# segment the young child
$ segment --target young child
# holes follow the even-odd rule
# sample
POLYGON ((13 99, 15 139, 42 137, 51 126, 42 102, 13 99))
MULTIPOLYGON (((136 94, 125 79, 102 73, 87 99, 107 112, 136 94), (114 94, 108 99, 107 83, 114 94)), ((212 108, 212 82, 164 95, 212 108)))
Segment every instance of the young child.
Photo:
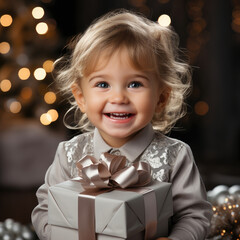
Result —
POLYGON ((178 61, 178 36, 168 27, 164 27, 141 16, 123 10, 110 13, 99 19, 90 26, 85 33, 76 39, 72 55, 66 61, 62 59, 56 62, 56 67, 60 66, 56 79, 63 93, 69 94, 72 107, 75 111, 75 117, 78 121, 77 127, 88 132, 79 135, 70 140, 59 144, 54 161, 46 173, 45 182, 37 192, 39 204, 33 211, 32 216, 33 224, 40 239, 50 239, 51 228, 47 221, 48 205, 47 195, 49 187, 77 176, 76 162, 85 155, 94 155, 98 160, 101 153, 108 152, 126 156, 129 164, 138 161, 144 161, 150 164, 153 178, 161 182, 172 182, 172 189, 174 214, 172 220, 172 227, 168 237, 158 239, 187 240, 202 240, 206 238, 212 213, 211 206, 206 200, 206 193, 189 146, 178 140, 163 135, 170 131, 175 122, 184 115, 183 101, 190 86, 190 73, 188 64, 178 61))

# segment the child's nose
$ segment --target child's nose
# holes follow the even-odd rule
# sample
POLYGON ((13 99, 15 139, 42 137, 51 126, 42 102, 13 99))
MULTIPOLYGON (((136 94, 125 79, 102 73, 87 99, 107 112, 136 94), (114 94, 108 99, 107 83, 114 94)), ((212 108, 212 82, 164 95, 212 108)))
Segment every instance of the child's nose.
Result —
POLYGON ((114 90, 111 92, 111 96, 109 98, 109 102, 113 104, 126 104, 130 101, 129 100, 125 91, 121 89, 116 89, 118 90, 114 90))

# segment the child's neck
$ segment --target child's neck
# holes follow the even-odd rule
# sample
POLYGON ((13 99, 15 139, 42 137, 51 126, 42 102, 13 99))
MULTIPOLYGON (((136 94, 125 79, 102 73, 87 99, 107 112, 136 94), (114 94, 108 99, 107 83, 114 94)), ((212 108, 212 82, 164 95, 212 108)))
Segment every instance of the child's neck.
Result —
POLYGON ((126 138, 119 138, 108 136, 107 136, 103 133, 100 131, 99 132, 104 141, 110 146, 114 148, 119 148, 121 147, 133 138, 137 133, 135 133, 126 138))

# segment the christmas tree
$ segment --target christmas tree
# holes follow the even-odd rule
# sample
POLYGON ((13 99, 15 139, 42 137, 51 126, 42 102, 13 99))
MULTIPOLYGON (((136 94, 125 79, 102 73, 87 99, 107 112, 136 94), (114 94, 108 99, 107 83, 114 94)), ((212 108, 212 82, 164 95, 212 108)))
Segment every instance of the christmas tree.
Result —
POLYGON ((57 97, 51 87, 53 81, 52 74, 54 60, 58 57, 58 51, 62 46, 62 42, 56 27, 56 21, 49 16, 44 8, 48 1, 41 2, 27 1, 21 0, 17 1, 11 0, 10 1, 0 0, 0 122, 2 126, 7 123, 12 119, 18 118, 22 119, 29 118, 34 119, 45 125, 53 125, 58 118, 57 101, 57 97))

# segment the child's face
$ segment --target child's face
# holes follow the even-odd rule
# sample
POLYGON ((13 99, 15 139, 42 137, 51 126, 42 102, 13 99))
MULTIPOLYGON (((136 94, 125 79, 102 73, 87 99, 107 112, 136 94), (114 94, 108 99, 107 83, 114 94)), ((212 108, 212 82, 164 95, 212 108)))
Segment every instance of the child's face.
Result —
POLYGON ((133 137, 136 133, 147 125, 151 120, 156 110, 159 110, 161 103, 161 91, 158 80, 152 76, 134 68, 129 59, 129 57, 126 49, 117 51, 108 59, 102 54, 94 71, 88 76, 81 80, 80 85, 74 84, 72 87, 73 94, 82 112, 86 113, 88 118, 95 127, 97 127, 104 140, 111 146, 116 147, 120 147, 133 137))

